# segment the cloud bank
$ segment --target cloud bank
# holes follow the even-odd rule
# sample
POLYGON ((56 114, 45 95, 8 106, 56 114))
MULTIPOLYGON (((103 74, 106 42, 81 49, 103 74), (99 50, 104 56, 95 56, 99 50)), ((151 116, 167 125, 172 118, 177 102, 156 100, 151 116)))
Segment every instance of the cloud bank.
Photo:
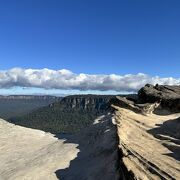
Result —
POLYGON ((75 90, 80 90, 84 91, 89 90, 95 90, 104 91, 111 90, 119 92, 122 91, 136 91, 146 84, 148 83, 152 84, 173 85, 180 85, 180 78, 174 79, 176 78, 169 77, 165 78, 161 78, 157 76, 152 77, 146 74, 140 73, 134 75, 132 74, 123 75, 111 74, 107 75, 93 74, 86 74, 82 73, 78 74, 72 72, 72 71, 64 69, 59 70, 43 69, 31 69, 15 68, 3 71, 0 71, 0 88, 2 89, 6 88, 19 87, 33 87, 47 89, 75 90))

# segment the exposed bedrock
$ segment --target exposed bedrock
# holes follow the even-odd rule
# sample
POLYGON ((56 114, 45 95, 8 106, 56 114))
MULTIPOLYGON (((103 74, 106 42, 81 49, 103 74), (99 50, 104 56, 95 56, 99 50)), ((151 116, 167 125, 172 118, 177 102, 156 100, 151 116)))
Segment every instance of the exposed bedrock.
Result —
POLYGON ((151 180, 170 179, 180 179, 180 138, 179 134, 180 130, 180 86, 158 86, 147 85, 141 89, 138 94, 138 99, 131 99, 123 97, 117 97, 111 100, 112 106, 115 110, 114 120, 117 125, 117 130, 119 138, 119 149, 121 153, 121 159, 120 157, 121 166, 124 167, 129 177, 125 179, 151 180))
POLYGON ((171 110, 169 111, 178 112, 180 111, 180 86, 172 86, 164 85, 166 86, 156 84, 155 86, 148 84, 141 88, 138 93, 139 101, 141 103, 148 103, 161 102, 162 109, 163 108, 165 108, 171 110))

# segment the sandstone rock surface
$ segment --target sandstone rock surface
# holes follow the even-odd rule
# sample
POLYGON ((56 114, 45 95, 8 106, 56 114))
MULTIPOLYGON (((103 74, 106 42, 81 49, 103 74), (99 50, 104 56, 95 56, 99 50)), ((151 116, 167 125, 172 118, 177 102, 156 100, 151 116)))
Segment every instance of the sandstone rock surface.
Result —
POLYGON ((119 147, 123 153, 123 157, 122 159, 128 171, 132 173, 135 179, 147 180, 152 179, 152 180, 161 179, 180 179, 180 142, 179 136, 180 120, 180 113, 166 116, 163 116, 152 114, 145 115, 136 113, 130 110, 118 107, 117 107, 116 116, 116 120, 118 128, 119 142, 119 147), (172 130, 175 126, 177 129, 172 130))
POLYGON ((132 179, 145 180, 158 180, 163 179, 167 180, 172 179, 180 179, 180 106, 179 102, 180 98, 180 86, 158 86, 147 85, 141 89, 138 94, 139 98, 135 101, 129 101, 128 99, 120 97, 116 97, 116 102, 111 106, 116 110, 114 118, 118 128, 119 142, 119 148, 122 153, 122 158, 121 160, 127 169, 128 173, 132 179), (168 110, 168 115, 164 110, 168 110))
POLYGON ((64 140, 60 140, 54 137, 52 134, 46 133, 42 131, 26 128, 8 123, 0 118, 0 130, 1 128, 0 135, 0 179, 3 180, 46 180, 44 179, 52 180, 57 179, 55 172, 58 169, 63 169, 69 167, 71 160, 77 157, 77 153, 80 151, 77 147, 77 144, 69 143, 64 144, 64 140))
POLYGON ((118 146, 116 126, 112 124, 112 114, 106 114, 95 119, 92 125, 75 135, 56 135, 56 137, 52 134, 41 131, 23 127, 11 124, 1 119, 0 120, 0 180, 55 180, 59 179, 68 180, 83 180, 87 179, 91 180, 100 179, 107 180, 111 179, 116 180, 120 179, 117 165, 118 159, 118 146))

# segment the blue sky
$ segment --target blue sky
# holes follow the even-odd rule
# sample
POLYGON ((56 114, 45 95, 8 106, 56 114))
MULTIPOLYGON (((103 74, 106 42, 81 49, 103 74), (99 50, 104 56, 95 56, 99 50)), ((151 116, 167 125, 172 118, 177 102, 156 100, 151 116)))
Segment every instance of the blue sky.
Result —
POLYGON ((112 0, 30 0, 26 1, 22 0, 0 0, 0 70, 7 70, 15 67, 37 69, 47 68, 55 70, 64 69, 68 69, 74 73, 99 74, 116 74, 120 75, 131 74, 144 73, 150 76, 170 77, 179 78, 180 60, 180 0, 112 0))

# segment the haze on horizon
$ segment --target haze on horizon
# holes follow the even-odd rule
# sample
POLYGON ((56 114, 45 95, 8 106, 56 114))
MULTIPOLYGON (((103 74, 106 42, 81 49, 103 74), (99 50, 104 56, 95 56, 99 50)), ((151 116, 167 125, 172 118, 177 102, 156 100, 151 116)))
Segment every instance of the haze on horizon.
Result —
POLYGON ((66 1, 32 0, 29 1, 17 0, 0 1, 0 21, 1 25, 0 34, 0 94, 69 94, 86 93, 107 94, 126 93, 135 92, 146 83, 158 84, 180 85, 179 69, 180 65, 180 1, 177 0, 171 1, 158 0, 160 1, 150 0, 146 1, 140 0, 135 1, 131 0, 124 1, 110 0, 101 1, 89 0, 86 1, 80 0, 75 1, 71 0, 66 1))

